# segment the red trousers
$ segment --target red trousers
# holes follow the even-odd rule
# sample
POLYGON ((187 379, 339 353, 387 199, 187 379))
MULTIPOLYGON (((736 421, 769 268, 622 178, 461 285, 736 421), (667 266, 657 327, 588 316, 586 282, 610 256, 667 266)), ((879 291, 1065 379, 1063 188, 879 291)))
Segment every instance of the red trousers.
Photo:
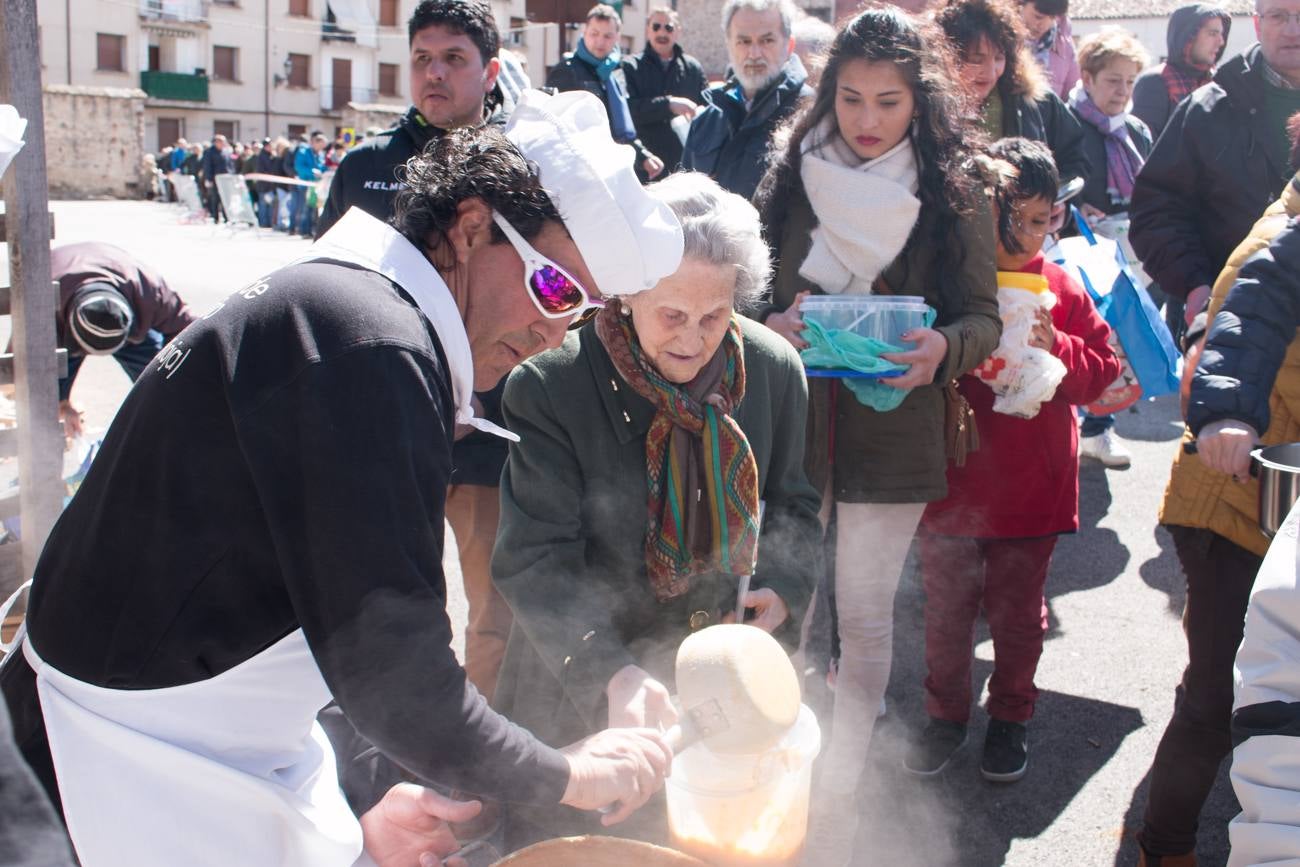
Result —
POLYGON ((1037 694, 1034 679, 1048 623, 1043 590, 1057 536, 1026 539, 984 539, 935 535, 923 532, 920 541, 921 570, 925 597, 926 710, 930 716, 959 723, 968 721, 972 702, 972 666, 975 625, 982 606, 987 619, 994 644, 994 671, 989 683, 988 714, 1003 721, 1024 722, 1032 717, 1037 694))

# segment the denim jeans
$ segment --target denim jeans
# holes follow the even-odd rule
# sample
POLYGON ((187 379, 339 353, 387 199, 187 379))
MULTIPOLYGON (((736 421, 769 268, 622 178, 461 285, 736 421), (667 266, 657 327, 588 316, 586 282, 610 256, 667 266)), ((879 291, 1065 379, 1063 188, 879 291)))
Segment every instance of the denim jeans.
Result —
MULTIPOLYGON (((112 355, 134 383, 165 344, 164 336, 158 331, 150 330, 139 344, 128 343, 112 355)), ((85 359, 85 354, 68 352, 68 376, 58 382, 59 400, 67 400, 80 367, 85 359)))
POLYGON ((1089 413, 1083 413, 1083 420, 1080 431, 1080 437, 1091 437, 1101 435, 1115 426, 1115 419, 1113 415, 1093 415, 1089 413))
POLYGON ((275 192, 276 198, 276 205, 275 228, 279 231, 288 231, 291 225, 290 197, 288 189, 277 188, 275 192))
POLYGON ((306 197, 307 188, 303 186, 294 186, 290 191, 289 210, 290 232, 300 232, 307 217, 306 197))
POLYGON ((275 215, 277 198, 276 191, 272 189, 259 194, 257 200, 257 208, 259 227, 268 228, 272 227, 275 215))

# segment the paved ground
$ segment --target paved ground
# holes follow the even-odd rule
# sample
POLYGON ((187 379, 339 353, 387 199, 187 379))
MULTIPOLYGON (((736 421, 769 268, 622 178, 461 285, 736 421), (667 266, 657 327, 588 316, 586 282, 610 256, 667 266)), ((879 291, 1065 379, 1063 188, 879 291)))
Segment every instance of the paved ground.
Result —
MULTIPOLYGON (((985 783, 978 775, 978 747, 983 738, 984 716, 978 711, 965 755, 938 782, 920 783, 897 771, 904 734, 925 719, 921 704, 921 598, 916 580, 906 579, 898 599, 895 673, 889 694, 890 714, 877 729, 862 865, 1024 865, 1109 867, 1136 863, 1131 833, 1140 821, 1149 762, 1168 715, 1186 653, 1179 625, 1183 581, 1167 535, 1155 527, 1155 515, 1179 432, 1175 405, 1165 398, 1121 417, 1118 430, 1133 446, 1135 466, 1129 471, 1105 471, 1093 463, 1082 468, 1082 532, 1060 543, 1048 585, 1053 626, 1038 674, 1043 696, 1031 730, 1031 769, 1024 781, 1008 787, 985 783)), ((144 202, 71 202, 54 204, 58 242, 98 239, 113 242, 156 264, 200 312, 268 270, 302 255, 306 242, 279 235, 180 225, 169 208, 144 202)), ((73 396, 88 406, 91 425, 105 426, 130 385, 110 359, 90 359, 73 396)), ((1227 856, 1226 822, 1237 810, 1224 775, 1202 818, 1201 864, 1222 865, 1227 856)), ((976 671, 982 683, 991 670, 991 645, 981 637, 976 671)), ((463 598, 453 591, 453 620, 464 623, 463 598)))

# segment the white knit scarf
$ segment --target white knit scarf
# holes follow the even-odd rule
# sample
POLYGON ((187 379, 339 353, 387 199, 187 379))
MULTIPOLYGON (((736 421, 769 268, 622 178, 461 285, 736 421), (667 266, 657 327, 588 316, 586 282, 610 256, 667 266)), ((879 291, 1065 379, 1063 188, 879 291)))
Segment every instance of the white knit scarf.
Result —
POLYGON ((878 158, 862 161, 839 134, 833 117, 828 117, 806 138, 802 150, 801 180, 819 224, 813 231, 811 248, 798 273, 816 284, 829 294, 870 294, 875 279, 902 251, 919 215, 919 170, 910 135, 878 158))

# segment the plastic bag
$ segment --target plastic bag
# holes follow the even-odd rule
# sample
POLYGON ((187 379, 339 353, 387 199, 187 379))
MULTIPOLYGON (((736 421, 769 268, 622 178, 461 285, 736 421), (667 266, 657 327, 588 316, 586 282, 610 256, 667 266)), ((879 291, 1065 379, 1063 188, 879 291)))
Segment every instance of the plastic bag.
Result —
POLYGON ((998 272, 998 301, 1003 328, 998 348, 971 373, 995 392, 994 411, 1024 418, 1034 418, 1044 403, 1052 398, 1067 372, 1064 364, 1047 350, 1030 346, 1029 341, 1039 310, 1052 310, 1057 300, 1043 275, 1014 272, 998 272))
MULTIPOLYGON (((826 329, 813 319, 805 319, 802 336, 810 345, 799 354, 807 367, 840 368, 867 374, 872 378, 844 378, 840 381, 851 391, 859 402, 879 412, 888 412, 898 407, 911 389, 894 388, 883 383, 878 379, 902 375, 911 367, 894 363, 879 357, 885 353, 895 353, 907 351, 909 347, 895 345, 878 339, 865 337, 846 329, 826 329)), ((929 309, 925 316, 925 327, 931 327, 935 317, 935 310, 929 309)))

